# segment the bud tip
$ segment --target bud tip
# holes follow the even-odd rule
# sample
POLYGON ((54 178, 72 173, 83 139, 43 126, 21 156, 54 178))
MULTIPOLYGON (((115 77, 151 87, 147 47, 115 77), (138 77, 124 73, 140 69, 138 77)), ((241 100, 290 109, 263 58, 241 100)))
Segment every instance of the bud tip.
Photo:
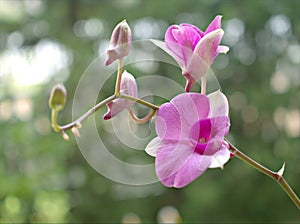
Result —
POLYGON ((52 89, 49 100, 49 106, 52 110, 56 110, 59 111, 63 109, 65 105, 66 101, 67 93, 66 89, 63 84, 56 84, 52 89))

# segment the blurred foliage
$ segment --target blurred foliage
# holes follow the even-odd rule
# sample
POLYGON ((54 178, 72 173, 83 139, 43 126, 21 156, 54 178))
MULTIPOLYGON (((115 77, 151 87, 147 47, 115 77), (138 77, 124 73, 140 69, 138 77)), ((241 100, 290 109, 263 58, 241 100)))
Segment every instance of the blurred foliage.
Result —
MULTIPOLYGON (((60 118, 62 124, 71 120, 72 100, 77 84, 88 65, 105 51, 113 27, 125 17, 133 30, 134 40, 152 38, 163 39, 167 25, 184 22, 191 23, 203 29, 218 14, 223 15, 223 26, 225 33, 223 43, 232 47, 228 55, 219 55, 212 67, 230 103, 232 129, 228 137, 243 151, 259 162, 276 171, 286 161, 285 177, 299 195, 300 191, 300 137, 299 87, 300 83, 300 22, 299 15, 300 1, 251 0, 247 1, 225 0, 186 1, 134 0, 0 0, 1 33, 0 38, 1 53, 0 138, 1 145, 0 158, 0 222, 95 222, 100 223, 117 222, 163 222, 163 215, 168 217, 178 211, 184 223, 199 222, 300 222, 300 213, 276 183, 236 159, 232 159, 223 170, 211 170, 183 189, 168 189, 157 183, 147 186, 133 186, 116 183, 100 175, 87 162, 81 154, 73 137, 67 143, 50 129, 50 111, 48 107, 48 99, 52 86, 58 82, 64 82, 68 90, 68 102, 60 118)), ((108 124, 101 120, 104 108, 98 116, 99 129, 113 152, 125 146, 118 142, 103 127, 108 124)), ((153 74, 165 74, 183 85, 184 81, 179 71, 160 65, 153 74)), ((113 83, 108 81, 99 98, 111 94, 113 83)), ((130 71, 138 76, 146 73, 133 66, 130 71)), ((152 162, 152 158, 144 154, 138 156, 152 162)))

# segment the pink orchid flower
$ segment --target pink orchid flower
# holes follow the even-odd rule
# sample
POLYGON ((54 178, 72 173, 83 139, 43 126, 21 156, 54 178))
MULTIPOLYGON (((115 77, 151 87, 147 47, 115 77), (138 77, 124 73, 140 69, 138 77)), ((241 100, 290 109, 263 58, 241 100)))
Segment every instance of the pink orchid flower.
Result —
MULTIPOLYGON (((108 109, 107 113, 103 116, 103 119, 106 120, 112 118, 125 109, 129 109, 133 106, 134 102, 135 101, 132 101, 120 98, 118 98, 114 100, 106 104, 106 105, 108 109)), ((137 88, 137 84, 134 77, 129 73, 126 71, 124 71, 121 78, 120 93, 121 94, 129 95, 132 96, 137 97, 138 92, 137 88)))
POLYGON ((197 80, 198 80, 207 73, 207 71, 212 64, 214 60, 219 53, 227 53, 229 49, 227 46, 223 46, 219 45, 223 36, 224 32, 221 28, 221 20, 222 16, 216 16, 215 18, 209 25, 205 32, 202 31, 195 26, 188 24, 173 25, 168 28, 165 35, 165 43, 156 40, 152 40, 154 44, 155 44, 162 49, 172 56, 177 62, 182 69, 182 73, 187 80, 186 87, 185 86, 186 92, 189 92, 197 80))
POLYGON ((116 25, 116 26, 113 31, 111 36, 109 48, 106 50, 107 58, 105 65, 107 66, 114 62, 114 61, 122 58, 128 55, 131 45, 132 37, 131 30, 129 26, 126 21, 127 20, 123 20, 123 21, 116 25))
POLYGON ((177 96, 168 103, 163 104, 158 110, 156 120, 156 131, 158 136, 149 143, 146 148, 146 152, 150 155, 156 157, 155 163, 156 169, 156 173, 160 181, 166 186, 180 188, 185 186, 194 180, 209 168, 213 168, 222 167, 229 160, 230 156, 229 146, 224 140, 224 136, 228 133, 230 124, 228 113, 228 102, 226 96, 219 91, 206 95, 196 93, 184 93, 177 96))

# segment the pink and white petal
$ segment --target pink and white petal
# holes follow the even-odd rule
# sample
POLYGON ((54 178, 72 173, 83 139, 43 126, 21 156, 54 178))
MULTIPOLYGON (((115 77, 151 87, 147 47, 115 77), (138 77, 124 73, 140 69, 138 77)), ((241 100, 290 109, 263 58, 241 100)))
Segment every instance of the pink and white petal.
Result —
POLYGON ((162 139, 173 140, 178 140, 182 134, 184 134, 182 131, 182 121, 180 118, 180 111, 171 103, 166 103, 160 106, 155 119, 155 126, 157 135, 162 139))
POLYGON ((201 119, 207 118, 210 108, 209 109, 209 104, 207 96, 202 94, 196 93, 185 93, 178 95, 170 101, 180 113, 180 120, 177 120, 177 122, 180 121, 181 125, 182 132, 186 133, 188 136, 190 129, 195 122, 201 119))
POLYGON ((107 61, 106 59, 105 65, 107 66, 114 62, 116 60, 121 58, 123 56, 121 55, 120 55, 119 51, 118 51, 114 48, 110 49, 109 48, 106 52, 107 56, 107 61))
POLYGON ((171 175, 168 177, 164 179, 160 179, 160 182, 167 187, 173 187, 174 185, 174 181, 176 174, 172 174, 174 175, 171 175))
POLYGON ((226 54, 230 49, 228 46, 220 45, 220 47, 219 45, 217 49, 218 53, 222 53, 226 54))
POLYGON ((180 24, 180 27, 184 27, 187 26, 194 29, 201 38, 204 36, 204 32, 197 27, 191 24, 187 23, 184 23, 180 24))
POLYGON ((217 50, 222 38, 224 34, 224 31, 221 29, 217 29, 205 35, 198 43, 195 49, 194 50, 194 54, 199 55, 210 67, 212 63, 213 63, 213 61, 218 54, 219 53, 217 50))
POLYGON ((211 126, 212 127, 211 131, 213 135, 213 138, 219 139, 217 138, 222 138, 228 133, 230 125, 230 121, 228 116, 216 116, 218 117, 214 117, 210 118, 211 126))
POLYGON ((162 139, 173 140, 184 140, 189 137, 189 132, 191 127, 195 122, 199 120, 207 117, 209 113, 209 102, 207 96, 197 93, 184 93, 179 95, 174 98, 168 103, 163 104, 159 109, 157 113, 156 120, 156 132, 158 136, 162 139))
POLYGON ((186 83, 185 90, 186 92, 190 92, 190 91, 195 83, 196 83, 196 80, 192 77, 194 76, 192 76, 188 73, 183 73, 183 74, 186 79, 186 83))
POLYGON ((119 113, 125 109, 130 107, 132 106, 132 102, 128 100, 118 98, 118 99, 113 100, 113 101, 106 104, 108 110, 106 114, 104 114, 103 119, 106 120, 111 118, 115 116, 119 113))
POLYGON ((207 71, 210 66, 202 57, 194 52, 189 59, 188 63, 185 69, 185 72, 189 74, 193 79, 197 81, 198 80, 205 75, 206 75, 207 71))
POLYGON ((122 74, 121 80, 121 84, 120 88, 122 93, 128 95, 132 96, 137 97, 138 94, 137 85, 135 78, 129 73, 125 70, 122 74))
POLYGON ((213 21, 209 24, 205 32, 205 35, 217 29, 220 29, 221 27, 221 21, 222 17, 223 16, 219 15, 215 17, 213 21))
POLYGON ((158 40, 151 39, 151 42, 164 51, 172 57, 174 58, 174 59, 179 65, 182 69, 185 65, 185 63, 184 58, 182 52, 182 46, 175 42, 169 41, 170 42, 165 42, 158 40))
MULTIPOLYGON (((157 151, 155 163, 156 169, 156 173, 160 181, 164 182, 170 178, 180 170, 187 162, 194 153, 194 147, 188 142, 181 143, 179 142, 162 142, 159 147, 157 151)), ((188 175, 190 174, 185 174, 188 175)))
POLYGON ((151 140, 148 144, 145 149, 146 153, 151 156, 156 157, 157 151, 162 142, 162 141, 159 137, 155 137, 155 138, 151 140))
POLYGON ((228 148, 228 145, 224 144, 223 143, 219 151, 212 156, 211 157, 211 165, 210 163, 209 168, 219 168, 223 169, 225 163, 227 163, 230 158, 231 154, 228 148))
POLYGON ((184 47, 188 50, 193 51, 194 48, 201 38, 201 37, 197 31, 194 27, 187 24, 185 25, 180 25, 178 29, 173 29, 172 32, 173 36, 175 39, 177 43, 184 47))
POLYGON ((173 187, 177 188, 181 188, 187 185, 193 181, 206 171, 210 164, 211 164, 211 160, 212 159, 207 156, 203 156, 199 154, 195 153, 193 153, 185 164, 176 174, 174 180, 173 187))
POLYGON ((179 25, 171 25, 167 30, 165 34, 165 41, 168 42, 177 42, 176 38, 174 38, 173 32, 174 30, 178 30, 179 29, 179 25))
MULTIPOLYGON (((178 30, 180 26, 176 25, 171 25, 167 30, 165 34, 165 45, 168 50, 170 50, 171 54, 169 53, 177 62, 180 66, 180 67, 184 67, 185 63, 185 61, 184 56, 182 51, 182 47, 178 42, 174 36, 174 31, 178 30)), ((160 48, 164 50, 166 49, 162 48, 160 48)), ((167 53, 169 52, 167 51, 166 51, 167 53)))
POLYGON ((222 116, 228 116, 229 112, 229 108, 228 101, 225 95, 219 90, 216 91, 208 95, 210 106, 210 110, 209 117, 222 116))
MULTIPOLYGON (((220 148, 222 144, 223 138, 222 139, 220 138, 213 138, 215 139, 211 139, 208 143, 204 144, 202 144, 205 147, 201 149, 202 148, 200 148, 202 151, 201 155, 211 156, 215 154, 220 148)), ((199 146, 201 147, 201 143, 198 143, 197 148, 198 150, 199 146)))

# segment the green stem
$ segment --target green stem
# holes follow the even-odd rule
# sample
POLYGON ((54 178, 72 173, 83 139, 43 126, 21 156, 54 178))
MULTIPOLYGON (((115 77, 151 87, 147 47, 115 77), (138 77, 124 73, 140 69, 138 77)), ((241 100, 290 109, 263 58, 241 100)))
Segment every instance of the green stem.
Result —
POLYGON ((122 94, 120 94, 119 97, 125 99, 132 100, 130 101, 135 101, 135 102, 146 106, 150 108, 151 108, 156 111, 157 109, 158 111, 159 107, 153 104, 143 100, 135 97, 133 96, 122 94))
POLYGON ((54 109, 52 109, 51 114, 51 123, 52 127, 55 132, 59 132, 60 130, 60 128, 58 124, 57 123, 58 111, 54 109))
POLYGON ((59 127, 61 131, 62 130, 66 130, 70 129, 79 125, 86 119, 96 112, 98 110, 104 105, 105 105, 118 97, 114 96, 116 95, 112 95, 99 103, 90 109, 84 114, 74 121, 66 125, 59 127))
POLYGON ((300 211, 300 200, 296 193, 293 190, 289 185, 282 175, 284 173, 278 172, 274 172, 263 166, 252 159, 240 151, 228 141, 227 141, 229 145, 229 150, 238 158, 249 165, 268 176, 275 180, 286 193, 297 207, 300 211))
POLYGON ((70 123, 63 126, 59 126, 56 121, 58 113, 53 113, 53 110, 52 113, 52 126, 55 131, 58 132, 63 130, 63 131, 71 129, 74 127, 80 126, 80 125, 83 121, 89 117, 101 108, 101 107, 114 100, 114 99, 121 98, 133 101, 140 104, 144 105, 152 109, 153 109, 152 117, 158 109, 159 107, 155 105, 141 99, 128 95, 119 94, 119 96, 113 95, 107 98, 96 105, 90 109, 84 114, 74 121, 70 123))
POLYGON ((206 94, 206 75, 204 76, 202 76, 201 79, 201 94, 206 94))
POLYGON ((132 109, 128 111, 130 112, 129 113, 133 121, 138 124, 143 124, 147 122, 155 115, 156 111, 157 110, 152 109, 150 113, 144 117, 142 118, 138 118, 132 109))
POLYGON ((123 71, 123 60, 122 58, 118 60, 118 71, 116 80, 115 91, 114 95, 117 96, 119 96, 120 92, 121 83, 121 79, 123 71))

